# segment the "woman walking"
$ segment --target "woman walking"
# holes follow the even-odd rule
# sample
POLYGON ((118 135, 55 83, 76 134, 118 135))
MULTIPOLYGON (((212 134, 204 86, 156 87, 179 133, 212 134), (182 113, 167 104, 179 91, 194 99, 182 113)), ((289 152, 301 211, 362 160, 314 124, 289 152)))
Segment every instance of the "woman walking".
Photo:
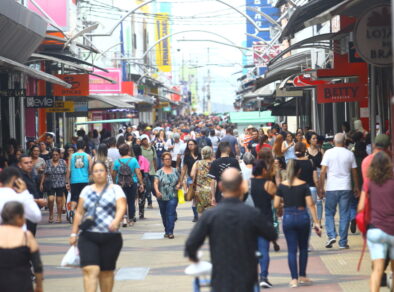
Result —
POLYGON ((47 148, 47 144, 46 146, 45 142, 41 142, 39 143, 40 155, 38 155, 46 161, 50 159, 51 159, 51 155, 47 148))
POLYGON ((1 213, 2 223, 0 227, 0 283, 1 291, 6 292, 43 292, 43 267, 40 256, 37 242, 30 231, 24 231, 22 227, 25 225, 24 210, 22 203, 11 201, 4 205, 1 213), (32 275, 31 267, 33 267, 35 279, 35 287, 33 290, 32 275))
POLYGON ((284 204, 283 229, 288 248, 288 264, 290 269, 292 281, 288 284, 292 289, 300 285, 307 285, 313 282, 307 277, 306 272, 308 256, 308 244, 310 233, 310 218, 306 208, 309 207, 315 226, 315 231, 319 236, 322 232, 316 215, 316 211, 310 191, 309 187, 305 181, 299 179, 299 174, 301 170, 300 164, 292 159, 288 161, 287 170, 287 180, 283 181, 279 186, 274 201, 274 207, 278 209, 284 204), (299 248, 299 263, 297 263, 297 252, 299 248))
MULTIPOLYGON (((299 179, 304 181, 308 184, 313 201, 317 206, 318 196, 319 192, 320 194, 319 182, 315 165, 313 163, 306 155, 306 145, 301 142, 297 142, 295 146, 296 163, 298 164, 300 168, 299 179)), ((317 207, 317 216, 319 223, 320 227, 322 216, 322 209, 320 203, 320 207, 321 208, 317 207)))
POLYGON ((99 161, 104 162, 104 163, 109 171, 108 172, 108 181, 109 183, 113 183, 113 178, 111 173, 113 168, 113 161, 108 155, 108 148, 106 144, 102 143, 98 146, 97 153, 97 155, 93 157, 93 162, 99 161))
POLYGON ((162 159, 163 167, 156 172, 155 180, 154 185, 162 219, 163 224, 165 231, 164 238, 174 239, 174 230, 176 215, 176 210, 178 202, 177 191, 177 186, 180 186, 179 173, 176 168, 172 168, 172 155, 168 152, 164 152, 162 155, 162 159))
POLYGON ((140 167, 140 171, 143 178, 144 188, 144 190, 138 190, 137 194, 138 196, 139 215, 139 219, 145 219, 144 213, 145 209, 145 205, 147 197, 147 193, 150 193, 153 187, 151 184, 149 177, 150 165, 149 161, 142 155, 142 151, 140 145, 135 144, 133 147, 133 151, 136 158, 140 167))
POLYGON ((157 156, 157 169, 160 169, 162 166, 161 160, 161 156, 166 150, 166 137, 165 132, 164 130, 160 130, 157 134, 153 142, 153 145, 155 148, 157 156))
POLYGON ((130 148, 127 144, 123 144, 119 146, 119 152, 121 157, 114 162, 113 177, 116 177, 116 183, 120 185, 126 195, 128 208, 128 218, 124 218, 123 226, 126 227, 127 225, 132 226, 136 222, 135 213, 135 203, 137 192, 137 184, 139 181, 139 190, 142 191, 144 190, 144 186, 142 176, 140 171, 140 167, 136 158, 130 155, 132 150, 130 148))
MULTIPOLYGON (((184 155, 182 171, 181 172, 181 178, 180 183, 183 183, 186 176, 186 178, 187 190, 192 183, 193 183, 193 178, 192 180, 191 173, 192 169, 195 162, 201 159, 197 142, 194 140, 190 140, 187 142, 186 149, 184 155)), ((198 220, 198 214, 195 200, 193 200, 192 210, 193 210, 194 217, 192 222, 197 222, 198 220)), ((180 185, 177 187, 179 188, 182 186, 180 185)))
POLYGON ((284 155, 285 161, 287 164, 290 159, 294 159, 296 158, 294 152, 295 152, 294 147, 295 146, 294 137, 292 133, 288 132, 286 135, 286 139, 282 144, 282 152, 284 155))
POLYGON ((212 206, 212 200, 215 199, 211 197, 211 189, 210 185, 211 183, 211 179, 208 175, 212 163, 213 157, 213 152, 211 147, 205 145, 201 152, 202 160, 197 161, 193 166, 191 173, 191 177, 192 177, 196 184, 195 197, 195 201, 197 212, 200 214, 204 212, 204 210, 212 206))
POLYGON ((66 182, 67 166, 66 162, 62 159, 60 159, 60 149, 54 148, 52 152, 52 159, 48 160, 46 164, 45 170, 41 180, 40 187, 41 191, 43 191, 45 187, 45 181, 49 181, 51 187, 48 193, 49 223, 53 223, 54 211, 55 196, 56 198, 57 218, 56 223, 62 223, 62 215, 63 197, 66 191, 66 182))
POLYGON ((78 241, 78 247, 80 254, 80 262, 83 272, 84 290, 87 292, 96 292, 99 284, 101 292, 108 292, 112 291, 114 283, 114 271, 116 267, 116 262, 123 244, 122 236, 119 230, 120 223, 126 211, 126 202, 125 195, 121 187, 108 182, 108 171, 105 164, 100 161, 96 161, 92 167, 92 178, 94 183, 85 187, 80 196, 69 240, 71 245, 76 245, 78 241), (78 235, 79 229, 82 232, 78 235))
MULTIPOLYGON (((263 160, 256 160, 253 166, 253 176, 250 181, 250 194, 253 200, 254 206, 260 210, 264 214, 267 221, 270 225, 274 226, 273 218, 272 201, 276 193, 276 186, 273 182, 266 178, 267 176, 267 166, 263 160)), ((260 287, 265 288, 271 288, 272 286, 268 279, 268 272, 270 259, 269 254, 270 242, 262 237, 258 237, 258 249, 262 256, 259 260, 260 266, 260 287)))
POLYGON ((364 209, 366 200, 370 201, 370 225, 367 234, 367 242, 372 262, 373 270, 370 279, 370 291, 375 292, 379 292, 381 280, 385 269, 385 261, 388 255, 390 257, 392 269, 394 266, 394 198, 393 194, 394 184, 393 165, 388 155, 382 151, 375 154, 368 171, 367 175, 370 180, 368 184, 364 188, 361 194, 358 209, 359 212, 364 209))
POLYGON ((278 134, 274 142, 272 152, 275 159, 279 159, 284 161, 282 162, 285 162, 284 155, 282 151, 282 145, 284 141, 284 137, 280 134, 278 134))

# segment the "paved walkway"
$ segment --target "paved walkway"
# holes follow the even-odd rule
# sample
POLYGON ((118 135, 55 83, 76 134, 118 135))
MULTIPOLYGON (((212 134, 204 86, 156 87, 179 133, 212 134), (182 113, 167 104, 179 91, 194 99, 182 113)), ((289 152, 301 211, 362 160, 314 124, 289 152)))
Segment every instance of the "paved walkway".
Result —
MULTIPOLYGON (((175 229, 175 240, 162 239, 163 232, 160 216, 157 204, 154 204, 154 209, 146 211, 146 220, 138 221, 134 227, 122 228, 124 245, 117 263, 117 273, 114 291, 135 292, 183 292, 192 291, 192 278, 184 275, 183 271, 189 263, 187 259, 183 257, 184 243, 193 225, 191 204, 187 203, 178 207, 178 219, 175 229)), ((356 269, 362 245, 361 235, 350 235, 349 243, 352 249, 346 250, 339 250, 337 246, 329 250, 324 248, 325 236, 319 238, 314 234, 311 239, 312 250, 309 255, 308 274, 315 282, 313 286, 298 288, 299 291, 317 291, 321 292, 352 291, 362 292, 368 290, 368 276, 370 272, 370 264, 368 252, 366 253, 360 273, 356 269)), ((76 292, 83 291, 81 273, 80 269, 66 269, 59 267, 62 258, 69 246, 67 242, 71 227, 68 223, 58 224, 47 224, 47 216, 39 227, 37 235, 45 268, 45 291, 68 292, 72 291, 76 292)), ((273 291, 293 291, 287 286, 290 276, 287 261, 286 245, 282 235, 279 240, 281 251, 276 253, 271 251, 270 280, 274 286, 273 291)), ((205 254, 203 259, 208 259, 207 244, 203 248, 205 254)))

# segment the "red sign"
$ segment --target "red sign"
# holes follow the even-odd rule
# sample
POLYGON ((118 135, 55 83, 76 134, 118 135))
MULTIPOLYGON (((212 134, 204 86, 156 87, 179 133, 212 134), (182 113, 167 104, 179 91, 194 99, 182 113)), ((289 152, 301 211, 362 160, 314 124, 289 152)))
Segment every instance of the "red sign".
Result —
POLYGON ((364 100, 368 98, 368 88, 367 84, 357 83, 343 83, 341 84, 319 85, 317 87, 317 100, 319 104, 324 103, 350 102, 359 102, 364 100))
POLYGON ((60 85, 53 85, 53 95, 56 96, 88 96, 89 94, 89 74, 63 74, 61 75, 56 75, 56 78, 57 77, 72 85, 72 87, 70 88, 66 88, 60 85))

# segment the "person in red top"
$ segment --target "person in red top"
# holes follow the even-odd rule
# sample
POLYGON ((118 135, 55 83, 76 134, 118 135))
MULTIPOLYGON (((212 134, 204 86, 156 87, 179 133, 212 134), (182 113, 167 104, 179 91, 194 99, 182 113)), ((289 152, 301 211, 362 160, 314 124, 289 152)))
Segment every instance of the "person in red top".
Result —
POLYGON ((260 139, 260 141, 258 145, 256 147, 256 152, 259 153, 263 148, 267 148, 272 149, 272 147, 269 143, 268 145, 268 136, 266 135, 262 135, 260 139))
POLYGON ((363 185, 363 189, 364 191, 368 191, 369 181, 369 179, 367 175, 369 167, 376 153, 383 151, 387 153, 389 152, 390 141, 390 137, 388 135, 384 134, 379 134, 375 139, 375 144, 374 148, 373 153, 367 156, 362 162, 361 167, 363 180, 364 184, 363 185))

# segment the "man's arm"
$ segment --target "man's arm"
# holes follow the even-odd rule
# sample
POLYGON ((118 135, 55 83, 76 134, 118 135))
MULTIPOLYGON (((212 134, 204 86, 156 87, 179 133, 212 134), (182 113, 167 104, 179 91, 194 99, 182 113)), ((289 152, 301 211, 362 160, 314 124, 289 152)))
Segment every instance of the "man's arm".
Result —
POLYGON ((325 166, 323 165, 321 169, 319 185, 320 189, 320 193, 319 196, 320 198, 324 197, 324 189, 326 176, 327 170, 327 166, 325 166))
POLYGON ((41 212, 37 204, 34 199, 34 198, 27 190, 19 194, 16 195, 20 197, 20 201, 23 205, 24 209, 24 217, 34 223, 38 223, 41 221, 42 217, 41 212))
POLYGON ((185 256, 189 258, 190 260, 194 262, 198 262, 199 260, 197 256, 197 252, 204 242, 205 239, 208 234, 208 228, 207 217, 205 213, 196 224, 192 231, 191 232, 185 244, 185 256))
POLYGON ((352 168, 351 171, 353 179, 354 185, 354 190, 355 194, 354 194, 357 199, 360 195, 359 180, 357 172, 357 168, 352 168))

